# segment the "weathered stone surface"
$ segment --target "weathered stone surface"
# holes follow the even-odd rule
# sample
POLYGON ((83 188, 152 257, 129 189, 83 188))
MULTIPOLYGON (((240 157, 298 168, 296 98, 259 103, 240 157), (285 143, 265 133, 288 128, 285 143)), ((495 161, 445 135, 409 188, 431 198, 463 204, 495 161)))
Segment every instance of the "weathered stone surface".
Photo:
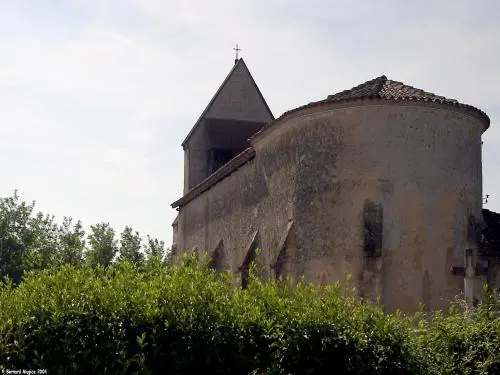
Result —
POLYGON ((261 127, 275 119, 248 69, 243 59, 238 59, 235 64, 191 130, 182 144, 184 149, 184 194, 206 178, 224 163, 248 147, 247 139, 257 132, 261 127), (225 155, 218 161, 221 155, 225 155), (215 153, 220 154, 218 158, 215 153))
POLYGON ((469 216, 481 217, 481 135, 484 125, 473 116, 424 104, 406 104, 371 101, 370 103, 340 104, 310 110, 276 124, 265 136, 254 141, 255 158, 182 207, 179 212, 177 242, 178 249, 190 249, 196 246, 211 252, 224 240, 224 258, 235 273, 242 264, 250 237, 258 230, 262 251, 256 259, 268 276, 278 256, 280 241, 292 218, 294 229, 294 250, 286 254, 286 266, 280 266, 292 277, 306 276, 309 280, 320 283, 331 283, 352 273, 355 286, 369 297, 380 296, 388 312, 398 308, 413 312, 423 300, 433 309, 443 307, 447 300, 461 293, 463 280, 449 273, 451 267, 463 261, 463 251, 467 243, 469 216), (366 199, 384 207, 380 259, 377 264, 368 264, 365 256, 364 207, 366 199))
POLYGON ((458 271, 463 266, 465 249, 472 248, 474 266, 483 271, 477 272, 473 294, 480 295, 482 282, 499 283, 499 255, 495 216, 482 210, 481 134, 490 126, 488 117, 476 108, 388 79, 383 76, 327 98, 287 112, 275 121, 268 107, 245 66, 240 61, 233 69, 183 144, 185 152, 185 173, 184 196, 173 204, 179 211, 174 227, 174 242, 177 254, 196 248, 211 255, 213 268, 230 270, 246 281, 249 260, 258 263, 261 278, 287 276, 324 284, 345 280, 347 275, 352 275, 351 282, 361 297, 381 300, 387 310, 415 311, 422 301, 428 310, 441 308, 463 291, 464 279, 458 271), (222 165, 232 155, 233 159, 222 165))

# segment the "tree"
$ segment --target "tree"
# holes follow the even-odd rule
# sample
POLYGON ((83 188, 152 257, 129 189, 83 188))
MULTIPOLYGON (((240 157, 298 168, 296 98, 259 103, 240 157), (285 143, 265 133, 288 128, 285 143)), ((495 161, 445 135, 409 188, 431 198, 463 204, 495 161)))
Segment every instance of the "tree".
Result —
POLYGON ((43 269, 53 267, 56 263, 58 248, 57 234, 58 229, 53 216, 44 215, 40 212, 33 216, 35 201, 30 204, 19 200, 18 192, 14 190, 14 196, 0 199, 0 277, 10 277, 15 285, 20 282, 25 271, 43 269))
POLYGON ((115 233, 108 223, 99 223, 91 227, 90 233, 88 237, 88 242, 90 246, 85 255, 87 260, 91 266, 95 267, 99 264, 107 267, 111 265, 118 250, 117 242, 115 239, 115 233))
POLYGON ((84 238, 85 234, 81 222, 77 221, 72 227, 73 222, 72 218, 64 217, 63 222, 59 230, 60 255, 59 260, 59 264, 65 264, 80 265, 83 259, 83 252, 85 248, 85 242, 84 238))
POLYGON ((0 199, 0 278, 10 277, 16 285, 20 281, 23 273, 23 258, 24 252, 23 239, 23 232, 27 225, 27 222, 33 210, 33 205, 23 204, 21 207, 16 190, 13 197, 3 198, 0 199))
POLYGON ((141 243, 142 241, 139 232, 134 232, 130 226, 126 226, 121 235, 119 257, 120 261, 126 260, 137 265, 142 264, 144 260, 144 256, 141 252, 141 243))
POLYGON ((10 237, 0 237, 0 275, 1 279, 7 278, 11 279, 14 285, 17 285, 21 281, 24 270, 23 265, 23 251, 24 249, 21 243, 14 238, 9 236, 10 237))
POLYGON ((25 272, 54 268, 64 264, 79 265, 85 260, 94 266, 98 265, 109 266, 115 258, 116 254, 120 249, 120 259, 126 259, 138 265, 144 261, 144 252, 150 257, 157 259, 161 262, 165 254, 163 242, 148 236, 147 241, 143 247, 140 235, 128 225, 122 233, 119 244, 115 237, 115 233, 108 223, 100 223, 92 227, 86 241, 82 223, 64 216, 62 224, 58 226, 53 216, 39 212, 35 214, 35 202, 28 203, 19 199, 17 189, 11 197, 0 198, 0 278, 9 277, 15 286, 20 283, 25 272))
POLYGON ((35 216, 29 218, 27 227, 25 231, 24 242, 25 249, 24 266, 25 271, 35 270, 35 271, 52 268, 58 265, 59 247, 58 239, 59 233, 59 229, 53 216, 48 215, 38 212, 35 216))
POLYGON ((163 259, 165 255, 164 242, 152 237, 148 235, 147 236, 147 240, 145 245, 144 246, 144 251, 149 259, 150 258, 157 258, 161 260, 163 259))

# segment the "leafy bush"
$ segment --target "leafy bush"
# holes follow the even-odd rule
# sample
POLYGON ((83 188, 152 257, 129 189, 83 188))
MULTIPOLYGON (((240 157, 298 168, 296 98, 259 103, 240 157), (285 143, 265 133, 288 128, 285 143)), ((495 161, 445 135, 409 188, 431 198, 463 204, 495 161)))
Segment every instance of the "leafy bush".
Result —
POLYGON ((428 359, 428 374, 500 374, 500 299, 494 290, 485 289, 485 297, 482 303, 475 309, 468 309, 464 301, 456 301, 445 316, 439 312, 435 313, 430 320, 419 320, 420 331, 419 337, 421 356, 428 359))
POLYGON ((195 373, 234 374, 306 374, 329 373, 366 374, 499 374, 500 350, 499 301, 492 296, 475 311, 466 311, 457 305, 446 317, 441 315, 425 318, 421 315, 411 317, 401 314, 385 315, 380 307, 356 299, 338 285, 323 287, 283 280, 260 282, 252 273, 248 289, 235 288, 231 275, 217 273, 187 258, 179 265, 167 266, 153 256, 140 268, 131 263, 121 262, 108 268, 65 265, 58 270, 30 274, 16 289, 8 281, 2 284, 0 294, 0 368, 19 369, 45 368, 52 374, 106 373, 111 374, 188 374, 195 373))

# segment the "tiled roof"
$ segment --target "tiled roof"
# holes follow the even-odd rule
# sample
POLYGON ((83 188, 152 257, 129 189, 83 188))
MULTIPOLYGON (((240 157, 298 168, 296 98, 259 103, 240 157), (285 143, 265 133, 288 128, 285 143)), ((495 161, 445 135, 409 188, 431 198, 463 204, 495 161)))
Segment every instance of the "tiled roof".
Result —
POLYGON ((267 125, 254 135, 251 139, 262 133, 269 128, 275 123, 301 110, 336 103, 370 99, 378 99, 398 101, 430 102, 462 108, 472 112, 482 120, 488 129, 490 122, 489 117, 482 111, 472 106, 461 103, 454 99, 451 99, 418 89, 400 82, 390 80, 383 75, 352 88, 327 97, 327 99, 307 104, 296 108, 286 112, 275 121, 267 125))
MULTIPOLYGON (((310 103, 286 112, 277 119, 265 126, 249 139, 253 139, 277 122, 287 117, 291 114, 307 108, 311 108, 336 103, 368 99, 379 99, 401 101, 432 102, 462 108, 472 112, 485 122, 487 128, 490 122, 489 117, 482 111, 472 106, 459 103, 456 99, 451 99, 421 90, 397 81, 390 80, 385 76, 380 76, 348 90, 343 91, 333 95, 329 95, 325 100, 310 103)), ((173 208, 183 206, 196 197, 236 170, 255 156, 255 150, 251 147, 249 147, 218 170, 190 190, 181 198, 172 204, 173 208)))
POLYGON ((481 246, 483 254, 491 256, 500 256, 500 214, 483 208, 483 215, 485 226, 482 232, 482 246, 481 246))
POLYGON ((243 151, 228 162, 186 193, 182 198, 171 204, 171 207, 174 208, 183 206, 198 196, 229 175, 247 162, 254 158, 255 154, 253 147, 249 147, 243 151))
POLYGON ((333 95, 328 96, 327 100, 345 100, 360 99, 368 97, 372 97, 384 99, 407 100, 419 100, 453 104, 458 104, 458 101, 454 99, 450 99, 427 92, 423 90, 412 87, 400 82, 389 80, 386 76, 382 76, 366 82, 349 90, 346 90, 333 95))

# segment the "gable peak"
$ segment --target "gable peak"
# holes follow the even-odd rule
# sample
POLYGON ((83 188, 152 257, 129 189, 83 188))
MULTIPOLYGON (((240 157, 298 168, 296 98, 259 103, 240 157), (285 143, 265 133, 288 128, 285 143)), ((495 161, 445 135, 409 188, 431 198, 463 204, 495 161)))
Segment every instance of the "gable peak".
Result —
POLYGON ((238 58, 228 74, 191 130, 182 143, 182 147, 185 148, 191 136, 195 130, 206 117, 223 118, 233 120, 243 120, 267 123, 275 119, 271 111, 250 72, 243 58, 238 58), (228 108, 228 104, 218 105, 222 103, 218 100, 221 96, 232 97, 230 101, 222 99, 222 102, 229 102, 235 99, 235 109, 228 108), (253 102, 248 103, 248 98, 252 98, 253 102), (248 109, 244 109, 248 104, 248 109), (248 113, 254 111, 253 113, 248 113))
POLYGON ((407 85, 401 82, 388 79, 384 74, 382 76, 372 79, 350 89, 342 91, 333 95, 328 95, 327 100, 331 101, 359 99, 366 98, 376 98, 398 100, 419 100, 428 101, 451 104, 458 104, 457 100, 448 98, 407 85))

